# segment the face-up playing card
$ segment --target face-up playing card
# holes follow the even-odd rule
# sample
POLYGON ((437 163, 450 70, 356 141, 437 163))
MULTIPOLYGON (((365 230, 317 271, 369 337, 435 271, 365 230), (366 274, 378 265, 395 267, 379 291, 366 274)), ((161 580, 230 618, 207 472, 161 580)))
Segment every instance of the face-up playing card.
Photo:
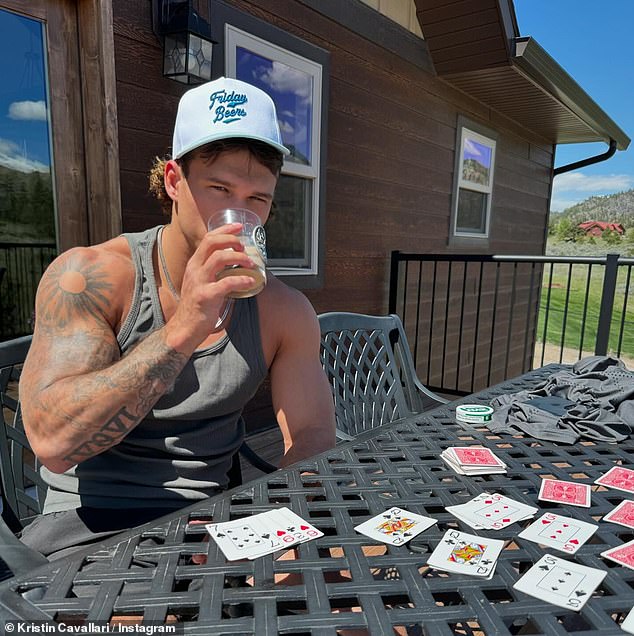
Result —
POLYGON ((623 566, 634 570, 634 540, 615 548, 612 548, 601 553, 601 556, 617 563, 623 566))
POLYGON ((297 543, 302 543, 323 536, 322 532, 288 508, 284 507, 267 512, 266 521, 274 536, 281 540, 284 547, 289 547, 297 543))
POLYGON ((313 539, 324 535, 323 533, 287 508, 281 508, 262 513, 243 519, 227 522, 206 525, 206 529, 225 555, 228 560, 251 559, 313 539))
POLYGON ((533 517, 538 509, 519 502, 500 494, 491 494, 485 493, 464 504, 446 507, 446 510, 475 529, 501 529, 517 521, 533 517))
POLYGON ((555 605, 575 611, 579 611, 591 596, 593 592, 605 577, 608 572, 585 566, 550 555, 545 555, 523 576, 514 584, 514 588, 536 598, 543 600, 555 605))
POLYGON ((402 545, 435 524, 437 520, 410 512, 397 507, 394 507, 356 526, 355 530, 369 537, 391 545, 402 545))
POLYGON ((550 479, 542 479, 538 499, 553 502, 584 507, 590 507, 591 503, 591 485, 574 482, 550 479))
POLYGON ((504 541, 480 537, 455 530, 448 530, 441 541, 430 556, 427 563, 432 568, 448 572, 460 573, 483 578, 490 578, 493 574, 498 557, 504 545, 504 541))
POLYGON ((634 493, 634 470, 633 470, 619 466, 613 466, 610 470, 595 481, 594 483, 607 487, 631 493, 634 493))
POLYGON ((632 609, 627 616, 621 625, 621 629, 627 633, 634 634, 634 609, 632 609))
POLYGON ((266 553, 278 550, 283 547, 282 541, 274 535, 272 531, 263 521, 259 514, 249 518, 215 524, 209 524, 205 526, 210 535, 218 545, 228 560, 237 560, 247 558, 255 554, 266 553))
POLYGON ((612 511, 603 517, 603 520, 613 523, 625 526, 630 528, 634 528, 634 501, 624 500, 612 511))
POLYGON ((589 538, 597 530, 598 526, 593 524, 565 517, 552 513, 546 513, 518 535, 519 537, 572 554, 576 552, 589 538))

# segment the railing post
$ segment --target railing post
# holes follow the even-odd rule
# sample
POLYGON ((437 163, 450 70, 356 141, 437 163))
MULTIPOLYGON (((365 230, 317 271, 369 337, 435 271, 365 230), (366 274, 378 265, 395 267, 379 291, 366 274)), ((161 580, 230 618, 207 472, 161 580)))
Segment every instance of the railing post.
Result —
POLYGON ((400 251, 395 250, 391 252, 389 286, 388 313, 392 314, 396 312, 398 281, 399 257, 400 251))
POLYGON ((607 355, 612 316, 618 270, 618 266, 619 254, 609 253, 607 256, 604 276, 599 318, 595 346, 595 355, 607 355))

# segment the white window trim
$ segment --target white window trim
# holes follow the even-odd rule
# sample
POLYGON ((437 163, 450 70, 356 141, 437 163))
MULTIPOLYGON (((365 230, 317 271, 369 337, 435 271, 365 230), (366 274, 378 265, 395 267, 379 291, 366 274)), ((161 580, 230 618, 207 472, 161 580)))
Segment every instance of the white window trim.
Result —
POLYGON ((245 48, 268 59, 278 61, 302 71, 312 77, 313 89, 311 151, 308 166, 299 164, 291 160, 285 160, 282 169, 282 174, 312 180, 311 218, 307 220, 311 231, 309 263, 309 267, 275 266, 270 268, 273 273, 281 275, 300 276, 314 276, 318 274, 319 266, 319 226, 320 186, 319 188, 322 99, 322 66, 306 58, 226 23, 225 28, 225 72, 227 77, 235 78, 237 73, 235 52, 237 47, 245 48))
POLYGON ((457 176, 454 197, 454 205, 452 217, 452 234, 457 237, 478 238, 484 239, 489 237, 492 198, 496 149, 496 140, 478 133, 463 125, 460 134, 459 153, 457 167, 457 176), (480 233, 459 231, 457 228, 457 220, 460 189, 464 189, 487 194, 487 200, 485 224, 485 233, 480 233), (489 184, 486 186, 462 179, 462 169, 464 153, 464 144, 467 137, 491 148, 491 163, 489 179, 489 184))

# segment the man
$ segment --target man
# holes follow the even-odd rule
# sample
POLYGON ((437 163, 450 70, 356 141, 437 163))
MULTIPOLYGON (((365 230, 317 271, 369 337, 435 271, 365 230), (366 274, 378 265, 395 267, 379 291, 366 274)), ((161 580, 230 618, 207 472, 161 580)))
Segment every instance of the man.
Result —
POLYGON ((335 445, 333 400, 319 361, 319 328, 314 311, 303 295, 269 275, 265 289, 255 297, 231 301, 228 297, 247 289, 254 283, 250 276, 216 277, 227 266, 255 267, 239 240, 240 225, 226 225, 208 233, 207 221, 216 211, 227 208, 249 208, 265 222, 269 214, 282 160, 288 151, 282 144, 273 101, 261 90, 237 80, 222 78, 186 92, 180 102, 174 130, 172 159, 163 164, 164 193, 171 199, 171 223, 137 234, 124 235, 93 247, 72 249, 58 257, 43 275, 36 298, 36 322, 32 345, 22 373, 20 388, 25 428, 34 451, 43 464, 42 474, 50 485, 43 512, 23 533, 23 541, 54 559, 81 545, 146 521, 213 494, 227 486, 227 472, 244 436, 240 413, 269 373, 273 404, 284 441, 283 466, 335 445))

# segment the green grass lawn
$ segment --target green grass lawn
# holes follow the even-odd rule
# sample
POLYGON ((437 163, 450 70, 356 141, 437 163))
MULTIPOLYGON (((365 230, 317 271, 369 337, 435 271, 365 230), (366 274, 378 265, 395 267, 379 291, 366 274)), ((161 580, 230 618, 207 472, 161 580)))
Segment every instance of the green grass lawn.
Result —
MULTIPOLYGON (((550 277, 550 265, 545 266, 541 295, 541 304, 537 334, 538 341, 544 341, 544 325, 547 316, 546 342, 558 345, 562 345, 562 334, 565 326, 564 347, 578 350, 583 336, 583 350, 594 351, 602 294, 604 267, 594 265, 588 282, 588 265, 578 264, 573 266, 568 287, 569 269, 568 264, 554 264, 553 269, 552 281, 550 277), (587 287, 588 298, 584 321, 584 307, 587 287), (568 308, 564 324, 566 301, 568 308), (549 305, 548 315, 545 313, 549 305)), ((625 298, 627 268, 621 267, 618 275, 609 341, 609 352, 616 354, 620 348, 620 355, 634 357, 634 272, 631 279, 627 302, 625 298), (619 341, 624 306, 625 304, 625 321, 623 327, 620 346, 619 341)))

